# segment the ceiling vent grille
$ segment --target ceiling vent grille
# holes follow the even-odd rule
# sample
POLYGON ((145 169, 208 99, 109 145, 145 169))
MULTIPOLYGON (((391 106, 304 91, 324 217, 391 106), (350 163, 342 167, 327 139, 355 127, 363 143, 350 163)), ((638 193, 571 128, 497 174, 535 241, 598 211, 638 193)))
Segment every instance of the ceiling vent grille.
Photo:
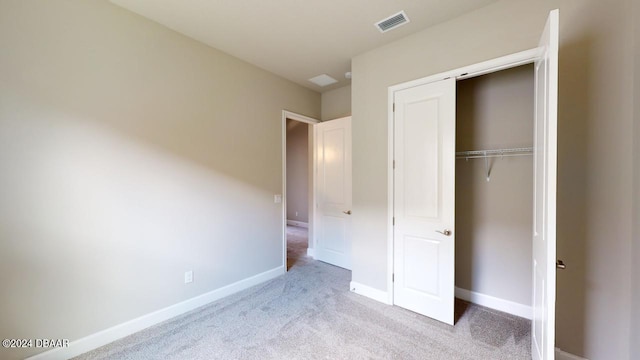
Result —
POLYGON ((374 24, 382 34, 383 33, 398 27, 405 24, 409 22, 409 19, 403 10, 399 12, 374 24))

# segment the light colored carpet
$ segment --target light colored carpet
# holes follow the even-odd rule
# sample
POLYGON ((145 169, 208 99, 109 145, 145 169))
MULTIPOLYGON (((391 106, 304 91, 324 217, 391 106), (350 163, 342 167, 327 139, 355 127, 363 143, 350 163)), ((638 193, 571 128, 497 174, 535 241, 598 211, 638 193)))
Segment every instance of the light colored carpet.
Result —
POLYGON ((306 256, 308 245, 308 231, 306 228, 293 226, 287 226, 287 270, 291 270, 293 266, 300 267, 309 263, 312 259, 306 256))
POLYGON ((288 249, 290 270, 286 275, 238 293, 85 354, 76 359, 510 359, 530 359, 530 321, 460 301, 456 303, 457 322, 455 326, 446 325, 403 309, 382 304, 348 291, 351 272, 306 257, 306 229, 290 228, 288 249))

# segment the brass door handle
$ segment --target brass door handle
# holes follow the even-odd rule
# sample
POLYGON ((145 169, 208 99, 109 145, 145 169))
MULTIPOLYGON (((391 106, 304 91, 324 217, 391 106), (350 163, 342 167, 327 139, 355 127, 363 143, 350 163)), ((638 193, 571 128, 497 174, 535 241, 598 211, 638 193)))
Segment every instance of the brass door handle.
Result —
POLYGON ((557 260, 556 265, 557 268, 561 270, 567 269, 566 268, 566 266, 562 260, 557 260))
POLYGON ((351 210, 347 210, 342 212, 345 214, 350 215, 351 215, 352 211, 351 213, 351 210))
POLYGON ((446 236, 450 236, 452 234, 451 230, 447 229, 446 229, 443 231, 436 230, 436 232, 440 233, 446 236))

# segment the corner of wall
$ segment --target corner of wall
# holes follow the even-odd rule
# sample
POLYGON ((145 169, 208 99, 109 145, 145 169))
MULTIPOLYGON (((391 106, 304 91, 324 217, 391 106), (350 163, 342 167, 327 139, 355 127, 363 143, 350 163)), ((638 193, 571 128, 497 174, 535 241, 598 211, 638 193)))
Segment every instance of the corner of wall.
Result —
POLYGON ((321 98, 321 120, 324 121, 349 116, 351 115, 351 90, 352 92, 351 83, 349 85, 322 93, 321 98))

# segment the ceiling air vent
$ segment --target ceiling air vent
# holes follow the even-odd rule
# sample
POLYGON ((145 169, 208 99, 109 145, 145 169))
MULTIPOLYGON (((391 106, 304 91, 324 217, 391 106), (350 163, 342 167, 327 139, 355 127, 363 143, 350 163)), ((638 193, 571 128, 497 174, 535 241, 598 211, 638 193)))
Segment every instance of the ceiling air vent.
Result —
POLYGON ((376 23, 375 25, 381 33, 383 33, 398 27, 405 24, 409 22, 409 19, 403 10, 398 13, 384 19, 376 23))

